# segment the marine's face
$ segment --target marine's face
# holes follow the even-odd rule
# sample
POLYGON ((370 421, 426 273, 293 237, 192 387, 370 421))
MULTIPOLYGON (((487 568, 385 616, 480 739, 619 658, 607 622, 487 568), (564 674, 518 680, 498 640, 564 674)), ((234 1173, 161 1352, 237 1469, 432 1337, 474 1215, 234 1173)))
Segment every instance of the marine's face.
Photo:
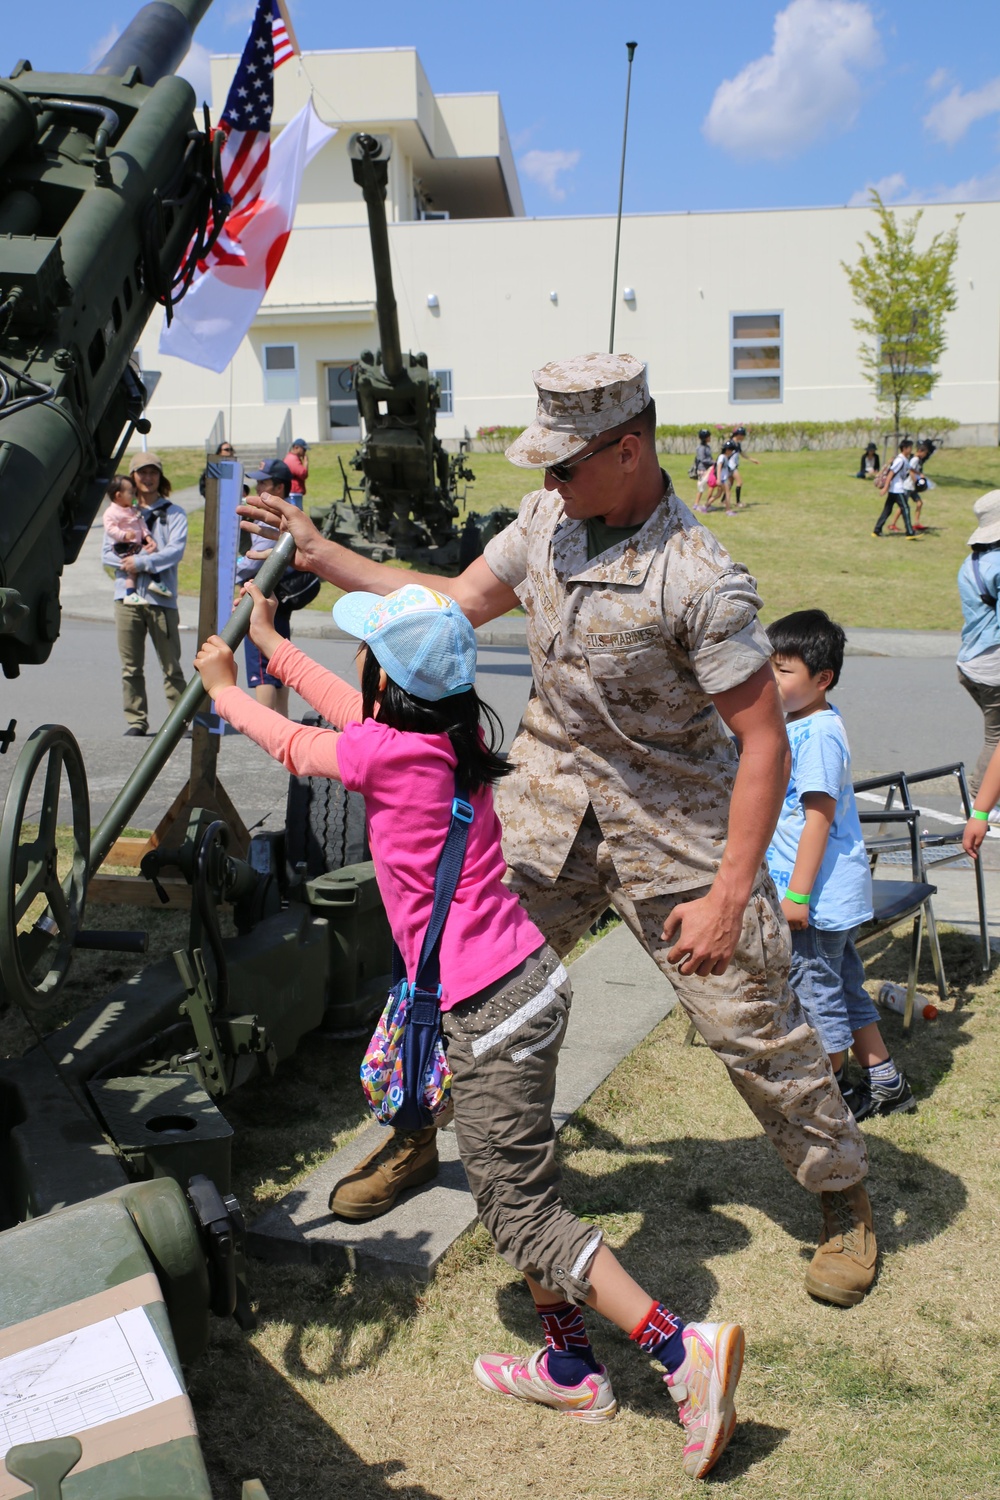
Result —
POLYGON ((544 471, 544 489, 559 493, 567 519, 577 520, 609 515, 620 500, 619 485, 619 459, 622 444, 631 434, 610 442, 598 434, 581 452, 566 462, 566 466, 554 465, 555 469, 568 474, 565 479, 558 478, 551 468, 544 471))

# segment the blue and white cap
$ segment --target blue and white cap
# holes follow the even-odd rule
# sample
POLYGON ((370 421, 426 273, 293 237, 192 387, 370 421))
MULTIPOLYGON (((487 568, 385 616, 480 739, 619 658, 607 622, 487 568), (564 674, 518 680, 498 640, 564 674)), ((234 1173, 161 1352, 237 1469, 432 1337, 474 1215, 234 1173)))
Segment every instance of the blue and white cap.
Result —
POLYGON ((471 624, 454 600, 420 584, 410 583, 383 597, 362 591, 346 594, 333 605, 333 619, 342 630, 367 644, 389 677, 400 687, 414 696, 435 702, 468 690, 474 684, 476 671, 476 638, 471 624))

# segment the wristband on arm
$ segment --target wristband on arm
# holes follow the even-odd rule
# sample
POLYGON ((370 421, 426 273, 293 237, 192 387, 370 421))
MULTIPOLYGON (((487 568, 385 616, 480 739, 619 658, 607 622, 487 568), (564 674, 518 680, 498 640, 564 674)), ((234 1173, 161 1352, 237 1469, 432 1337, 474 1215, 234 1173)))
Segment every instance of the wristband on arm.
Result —
POLYGON ((971 813, 971 818, 983 821, 988 822, 989 818, 989 812, 973 809, 971 813))
POLYGON ((811 898, 811 894, 802 894, 794 892, 790 889, 786 889, 786 898, 797 904, 804 905, 808 905, 811 898))

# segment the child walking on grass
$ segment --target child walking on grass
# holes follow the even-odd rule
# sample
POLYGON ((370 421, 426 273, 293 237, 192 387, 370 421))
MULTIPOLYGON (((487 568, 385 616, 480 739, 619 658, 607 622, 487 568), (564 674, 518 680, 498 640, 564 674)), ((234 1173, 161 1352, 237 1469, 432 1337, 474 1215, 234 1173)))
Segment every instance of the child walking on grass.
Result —
POLYGON ((915 1102, 905 1077, 892 1060, 880 1035, 877 1010, 863 986, 864 968, 853 941, 857 928, 872 916, 871 876, 851 780, 850 752, 843 721, 826 696, 839 680, 846 641, 844 630, 819 609, 791 613, 768 627, 774 674, 785 715, 792 755, 791 779, 766 859, 793 937, 790 981, 808 1018, 826 1048, 846 1101, 859 1122, 872 1115, 914 1110, 915 1102), (846 1054, 852 1049, 864 1075, 853 1088, 846 1084, 846 1054))
POLYGON ((369 842, 390 927, 412 981, 433 904, 435 870, 450 821, 457 785, 474 810, 464 862, 440 944, 442 1026, 453 1076, 452 1095, 458 1147, 481 1218, 501 1255, 523 1274, 540 1318, 545 1346, 526 1360, 515 1354, 481 1353, 473 1375, 489 1392, 545 1406, 588 1423, 611 1419, 618 1408, 607 1372, 594 1356, 581 1309, 590 1306, 625 1330, 643 1354, 660 1362, 686 1434, 683 1468, 694 1479, 709 1473, 736 1427, 734 1397, 743 1359, 743 1331, 732 1323, 687 1323, 637 1285, 603 1242, 601 1230, 576 1218, 561 1202, 552 1115, 556 1065, 572 997, 565 969, 503 881, 505 870, 491 788, 510 768, 497 754, 499 722, 475 692, 476 642, 471 625, 453 600, 421 585, 409 584, 387 595, 347 594, 333 608, 338 625, 363 643, 358 653, 359 691, 316 664, 273 629, 274 604, 247 583, 254 605, 249 634, 276 674, 338 730, 292 723, 237 689, 234 655, 217 636, 204 643, 194 662, 221 715, 297 775, 334 777, 365 797, 369 842))

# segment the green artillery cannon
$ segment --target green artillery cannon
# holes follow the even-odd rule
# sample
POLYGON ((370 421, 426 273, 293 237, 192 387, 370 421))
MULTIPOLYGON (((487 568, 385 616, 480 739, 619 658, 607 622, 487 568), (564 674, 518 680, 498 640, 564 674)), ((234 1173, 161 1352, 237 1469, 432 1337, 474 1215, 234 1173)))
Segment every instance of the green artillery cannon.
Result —
POLYGON ((144 7, 91 75, 42 73, 21 60, 9 79, 0 79, 0 495, 0 666, 9 678, 23 665, 45 662, 60 629, 59 577, 78 554, 110 478, 134 429, 149 430, 142 417, 145 395, 132 353, 157 301, 170 311, 224 220, 227 207, 207 133, 194 129, 194 90, 173 73, 211 0, 154 0, 144 7))
MULTIPOLYGON (((0 1493, 55 1500, 210 1500, 211 1492, 184 1387, 183 1367, 205 1348, 210 1312, 250 1325, 240 1206, 230 1191, 230 1128, 218 1103, 251 1077, 270 1074, 335 1004, 339 1030, 358 1029, 384 997, 391 962, 389 935, 370 863, 318 874, 288 868, 280 836, 260 836, 237 858, 224 821, 195 807, 180 846, 150 851, 142 872, 154 881, 172 864, 193 887, 187 945, 95 1001, 22 1057, 0 1064, 0 1493), (223 940, 217 908, 229 902, 239 936, 223 940)), ((151 0, 91 76, 41 74, 22 63, 0 88, 0 664, 7 676, 46 659, 59 630, 59 576, 78 551, 132 430, 144 430, 142 384, 129 359, 156 300, 169 307, 225 218, 207 135, 193 127, 193 91, 172 75, 209 0, 151 0)), ((144 933, 96 932, 85 927, 87 887, 205 700, 195 676, 93 835, 83 758, 69 729, 49 724, 29 735, 16 765, 0 821, 0 1009, 15 1003, 44 1030, 79 948, 144 951, 144 933), (60 870, 56 832, 68 799, 73 836, 67 868, 60 870)), ((261 568, 257 583, 269 594, 291 558, 292 540, 284 537, 261 568)), ((251 603, 243 600, 221 633, 234 648, 247 632, 251 603)), ((243 1500, 267 1500, 260 1483, 249 1481, 243 1500)))
POLYGON ((351 486, 345 471, 343 501, 329 509, 312 511, 324 534, 379 560, 397 557, 454 570, 480 554, 484 541, 514 518, 514 512, 500 509, 481 519, 469 514, 460 534, 455 527, 466 483, 474 478, 463 451, 449 456, 435 430, 441 392, 424 353, 402 353, 391 268, 385 205, 391 144, 389 137, 355 133, 348 146, 355 181, 362 189, 366 204, 374 266, 380 351, 361 351, 352 382, 366 436, 350 464, 363 475, 362 487, 351 486), (360 491, 362 499, 356 506, 352 496, 360 491))
MULTIPOLYGON (((333 1006, 340 1030, 363 1027, 384 1000, 391 967, 391 941, 370 862, 289 881, 279 835, 259 835, 243 860, 228 853, 228 827, 208 811, 194 809, 181 845, 145 855, 141 871, 155 882, 165 865, 180 869, 192 886, 191 928, 186 946, 96 1001, 18 1061, 0 1062, 0 1353, 22 1327, 33 1331, 24 1355, 37 1360, 49 1328, 84 1338, 126 1284, 133 1289, 119 1315, 151 1321, 177 1386, 181 1368, 205 1347, 210 1311, 252 1326, 243 1252, 244 1218, 230 1190, 231 1129, 218 1104, 249 1078, 270 1075, 333 1006), (223 899, 232 905, 238 937, 223 941, 216 907, 223 899), (96 1235, 104 1253, 77 1254, 77 1240, 96 1235), (54 1269, 51 1279, 27 1274, 40 1261, 54 1269), (73 1276, 55 1276, 54 1266, 70 1259, 73 1276)), ((16 766, 0 822, 0 998, 19 1004, 38 1024, 51 1011, 78 948, 136 949, 138 934, 91 932, 84 927, 87 885, 146 795, 206 696, 195 675, 91 838, 87 786, 79 749, 68 729, 46 725, 28 737, 16 766), (54 838, 65 781, 72 810, 73 844, 66 874, 59 877, 54 838), (25 821, 40 792, 38 822, 25 821)), ((178 1437, 177 1420, 137 1467, 129 1432, 112 1460, 94 1466, 94 1488, 70 1492, 89 1496, 210 1497, 195 1439, 178 1437), (122 1473, 135 1488, 118 1488, 122 1473)), ((259 587, 269 596, 294 552, 292 537, 281 538, 258 574, 259 587)), ((252 601, 245 598, 220 633, 235 648, 247 632, 252 601)), ((33 1466, 35 1448, 13 1461, 33 1466)), ((81 1432, 83 1463, 88 1462, 88 1433, 81 1432)))

